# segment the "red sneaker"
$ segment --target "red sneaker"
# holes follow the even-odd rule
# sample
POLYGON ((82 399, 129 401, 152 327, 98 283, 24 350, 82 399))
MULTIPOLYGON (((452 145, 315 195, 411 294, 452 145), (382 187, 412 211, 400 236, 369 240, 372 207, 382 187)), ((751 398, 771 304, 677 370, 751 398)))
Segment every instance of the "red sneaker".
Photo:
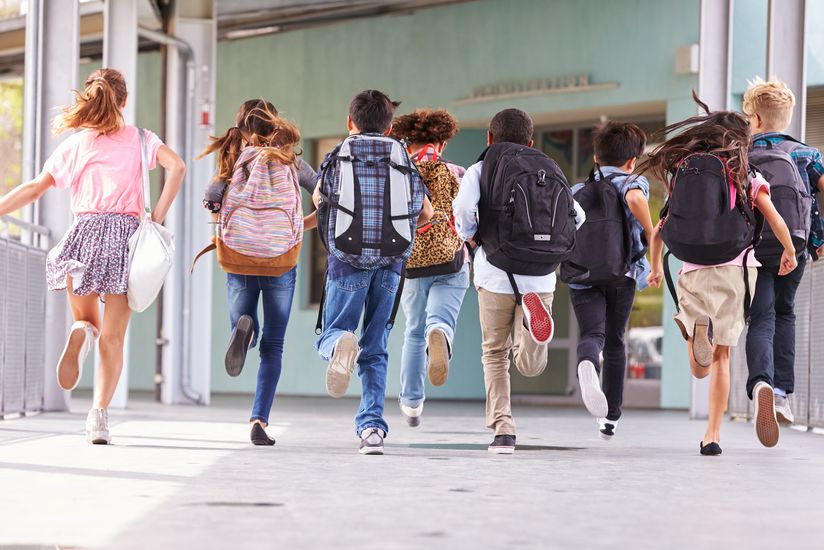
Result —
POLYGON ((538 294, 530 291, 522 296, 522 307, 524 315, 524 324, 534 341, 540 345, 546 344, 550 342, 554 334, 554 322, 548 310, 538 294))

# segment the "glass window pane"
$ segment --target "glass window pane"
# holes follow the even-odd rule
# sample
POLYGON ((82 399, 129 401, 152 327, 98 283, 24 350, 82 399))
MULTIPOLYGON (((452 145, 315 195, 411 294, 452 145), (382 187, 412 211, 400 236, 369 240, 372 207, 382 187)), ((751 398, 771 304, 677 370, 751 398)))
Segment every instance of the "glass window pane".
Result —
POLYGON ((544 153, 557 162, 568 179, 574 178, 573 141, 574 130, 570 129, 564 130, 555 130, 544 132, 542 138, 542 148, 544 153))
POLYGON ((578 132, 578 152, 576 182, 585 180, 593 166, 594 162, 593 157, 594 148, 593 150, 592 135, 593 133, 591 128, 581 128, 578 132))

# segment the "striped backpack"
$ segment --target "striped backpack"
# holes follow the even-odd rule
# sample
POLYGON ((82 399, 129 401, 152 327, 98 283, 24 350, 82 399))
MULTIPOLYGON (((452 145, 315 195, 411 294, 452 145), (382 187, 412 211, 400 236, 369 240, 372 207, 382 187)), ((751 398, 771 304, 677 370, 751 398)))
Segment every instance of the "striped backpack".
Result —
POLYGON ((280 276, 297 264, 302 242, 303 228, 303 210, 295 169, 268 158, 263 148, 246 147, 241 153, 223 198, 216 235, 212 244, 198 254, 195 261, 206 252, 216 249, 219 266, 227 273, 247 275, 280 276))

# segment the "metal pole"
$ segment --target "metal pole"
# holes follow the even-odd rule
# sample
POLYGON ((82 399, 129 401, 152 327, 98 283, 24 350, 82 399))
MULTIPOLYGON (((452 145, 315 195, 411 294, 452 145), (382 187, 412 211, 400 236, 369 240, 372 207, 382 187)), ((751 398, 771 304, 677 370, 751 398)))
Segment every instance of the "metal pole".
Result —
POLYGON ((795 95, 796 104, 787 133, 803 141, 805 136, 806 88, 806 39, 805 24, 806 0, 770 0, 768 6, 767 74, 769 78, 779 79, 787 83, 795 95))
MULTIPOLYGON (((25 137, 28 155, 25 162, 26 170, 36 172, 58 144, 60 139, 51 139, 50 124, 57 107, 72 102, 71 90, 77 86, 79 63, 79 3, 75 0, 54 1, 30 0, 28 9, 35 13, 27 21, 30 29, 37 29, 36 49, 27 39, 27 86, 33 85, 37 87, 36 95, 30 92, 26 94, 25 120, 36 116, 34 123, 27 127, 29 133, 25 137), (36 59, 36 68, 31 68, 29 64, 33 55, 36 59)), ((71 322, 65 293, 49 292, 46 302, 45 337, 45 373, 44 406, 46 410, 67 410, 69 406, 69 395, 57 386, 54 369, 62 352, 71 322)), ((48 228, 57 239, 70 227, 72 217, 68 193, 49 192, 40 199, 37 223, 48 228)))
MULTIPOLYGON (((104 11, 103 67, 117 69, 124 75, 129 93, 123 113, 125 122, 132 125, 136 124, 137 86, 137 66, 138 44, 137 34, 138 20, 137 0, 106 0, 104 11)), ((110 404, 111 408, 126 408, 128 401, 130 338, 130 330, 127 330, 124 341, 123 358, 123 367, 119 381, 110 404)), ((98 350, 95 359, 95 368, 100 369, 100 355, 98 350)))

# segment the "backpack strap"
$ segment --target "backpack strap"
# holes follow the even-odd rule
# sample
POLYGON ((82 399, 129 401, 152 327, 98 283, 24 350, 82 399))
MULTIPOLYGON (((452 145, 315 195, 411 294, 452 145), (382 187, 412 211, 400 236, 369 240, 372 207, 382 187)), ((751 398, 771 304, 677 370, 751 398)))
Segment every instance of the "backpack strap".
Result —
POLYGON ((743 275, 745 287, 744 304, 744 316, 746 325, 750 325, 751 315, 750 311, 751 309, 751 300, 750 281, 748 265, 748 259, 754 248, 750 248, 744 253, 743 264, 743 275))
POLYGON ((664 254, 663 262, 664 264, 664 272, 666 284, 670 294, 672 297, 675 304, 676 312, 680 314, 680 310, 676 287, 672 276, 669 259, 672 254, 669 250, 664 254))
POLYGON ((196 264, 201 257, 210 252, 216 250, 217 246, 215 241, 213 240, 210 244, 205 247, 199 252, 197 254, 193 260, 190 269, 190 275, 192 275, 196 264))
POLYGON ((401 265, 400 279, 395 296, 391 313, 386 326, 387 330, 391 330, 394 325, 396 316, 400 306, 403 291, 406 277, 405 278, 406 268, 406 261, 401 265))
POLYGON ((328 278, 328 268, 324 274, 322 288, 322 292, 320 302, 319 304, 315 330, 316 335, 321 335, 323 326, 323 317, 324 307, 326 296, 326 289, 328 278))
POLYGON ((515 295, 517 305, 522 305, 522 296, 518 288, 514 275, 510 272, 506 272, 508 278, 515 295))

